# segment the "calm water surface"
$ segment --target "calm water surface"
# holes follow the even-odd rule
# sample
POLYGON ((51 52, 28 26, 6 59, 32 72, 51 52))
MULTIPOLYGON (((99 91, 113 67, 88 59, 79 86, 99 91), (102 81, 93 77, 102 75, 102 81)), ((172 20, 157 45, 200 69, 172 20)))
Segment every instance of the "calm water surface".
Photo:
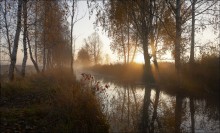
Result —
MULTIPOLYGON (((127 84, 114 80, 113 78, 101 75, 95 73, 91 73, 95 78, 94 83, 100 82, 99 85, 104 88, 107 84, 110 87, 101 93, 97 94, 102 104, 102 109, 106 116, 110 124, 110 132, 134 132, 138 130, 139 122, 140 120, 143 101, 145 91, 144 90, 144 86, 140 83, 125 83, 127 84)), ((195 101, 195 125, 196 133, 220 133, 220 128, 219 117, 219 109, 214 105, 209 106, 206 100, 199 99, 195 101)), ((157 112, 158 112, 158 117, 155 123, 156 132, 173 132, 175 123, 174 119, 175 103, 175 95, 173 96, 161 91, 159 101, 157 112)), ((190 115, 189 98, 185 98, 183 102, 183 114, 182 123, 181 127, 183 132, 190 132, 191 122, 190 115)), ((151 99, 152 103, 154 102, 155 94, 156 93, 154 88, 152 88, 151 95, 151 99)), ((153 107, 151 103, 150 112, 152 116, 153 107)), ((80 76, 77 77, 80 79, 80 76)))

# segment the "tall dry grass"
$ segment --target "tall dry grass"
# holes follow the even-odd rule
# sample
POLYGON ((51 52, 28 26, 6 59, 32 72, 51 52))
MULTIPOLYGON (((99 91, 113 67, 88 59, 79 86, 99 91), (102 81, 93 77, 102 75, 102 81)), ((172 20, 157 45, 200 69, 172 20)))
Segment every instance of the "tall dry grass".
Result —
POLYGON ((2 83, 0 105, 1 103, 2 108, 0 108, 1 115, 2 120, 6 123, 10 123, 12 118, 16 124, 20 119, 24 119, 29 125, 33 125, 33 131, 54 132, 108 132, 109 125, 101 109, 100 104, 95 95, 91 94, 93 93, 87 89, 87 91, 83 91, 81 83, 75 80, 75 78, 68 71, 60 70, 52 70, 46 72, 42 74, 34 74, 30 76, 23 79, 17 79, 12 82, 6 82, 2 83), (20 116, 15 115, 14 110, 22 114, 25 112, 26 115, 20 116))

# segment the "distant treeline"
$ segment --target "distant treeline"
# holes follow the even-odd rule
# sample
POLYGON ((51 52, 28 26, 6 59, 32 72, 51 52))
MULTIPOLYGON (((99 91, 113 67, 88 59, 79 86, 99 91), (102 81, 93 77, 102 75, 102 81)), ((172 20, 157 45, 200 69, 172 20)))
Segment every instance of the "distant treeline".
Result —
MULTIPOLYGON (((220 94, 220 89, 219 83, 220 79, 219 64, 219 57, 218 57, 214 55, 211 56, 205 56, 195 62, 193 72, 190 68, 189 64, 187 63, 183 64, 183 69, 181 70, 182 80, 178 81, 177 75, 175 71, 175 64, 171 62, 159 62, 159 74, 156 74, 156 71, 154 66, 152 63, 152 69, 155 79, 155 83, 159 83, 159 85, 163 90, 167 91, 172 94, 172 93, 175 94, 180 91, 187 96, 190 95, 196 96, 197 98, 207 96, 218 98, 220 94), (180 82, 181 88, 182 89, 177 89, 177 82, 179 82, 180 82), (157 75, 159 75, 160 80, 159 80, 157 75)), ((90 68, 93 71, 100 74, 112 77, 113 79, 127 83, 141 83, 143 78, 143 70, 144 64, 130 63, 128 64, 119 64, 101 65, 97 65, 90 68)))

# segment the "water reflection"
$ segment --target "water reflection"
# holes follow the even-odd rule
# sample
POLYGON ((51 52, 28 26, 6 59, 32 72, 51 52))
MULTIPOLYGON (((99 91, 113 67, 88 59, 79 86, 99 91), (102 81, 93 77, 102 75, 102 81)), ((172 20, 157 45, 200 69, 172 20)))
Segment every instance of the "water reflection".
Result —
MULTIPOLYGON (((116 81, 110 77, 104 78, 99 75, 95 75, 97 81, 99 81, 103 86, 107 84, 111 87, 105 91, 109 97, 103 98, 103 105, 104 103, 103 110, 107 117, 110 124, 110 132, 136 132, 139 130, 143 101, 145 93, 143 84, 139 83, 116 81)), ((168 92, 160 91, 159 95, 158 104, 156 108, 157 114, 153 123, 154 106, 156 95, 156 89, 152 88, 151 95, 150 100, 151 98, 151 103, 149 108, 149 112, 151 124, 154 128, 154 133, 171 133, 176 131, 174 130, 175 124, 175 101, 176 103, 175 95, 170 95, 168 92)), ((205 133, 216 133, 220 132, 219 119, 219 105, 209 99, 194 99, 194 104, 195 116, 194 114, 195 122, 195 132, 198 133, 204 132, 205 133)), ((192 111, 190 109, 190 101, 189 97, 185 97, 183 101, 182 110, 182 120, 181 129, 183 133, 191 132, 191 115, 192 111)))

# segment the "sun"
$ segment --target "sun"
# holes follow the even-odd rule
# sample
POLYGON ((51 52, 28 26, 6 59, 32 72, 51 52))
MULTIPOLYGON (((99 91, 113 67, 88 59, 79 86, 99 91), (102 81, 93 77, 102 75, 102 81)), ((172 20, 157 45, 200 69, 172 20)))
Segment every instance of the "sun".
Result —
POLYGON ((144 58, 143 54, 137 54, 135 57, 134 61, 137 63, 139 63, 143 64, 144 62, 144 58))

